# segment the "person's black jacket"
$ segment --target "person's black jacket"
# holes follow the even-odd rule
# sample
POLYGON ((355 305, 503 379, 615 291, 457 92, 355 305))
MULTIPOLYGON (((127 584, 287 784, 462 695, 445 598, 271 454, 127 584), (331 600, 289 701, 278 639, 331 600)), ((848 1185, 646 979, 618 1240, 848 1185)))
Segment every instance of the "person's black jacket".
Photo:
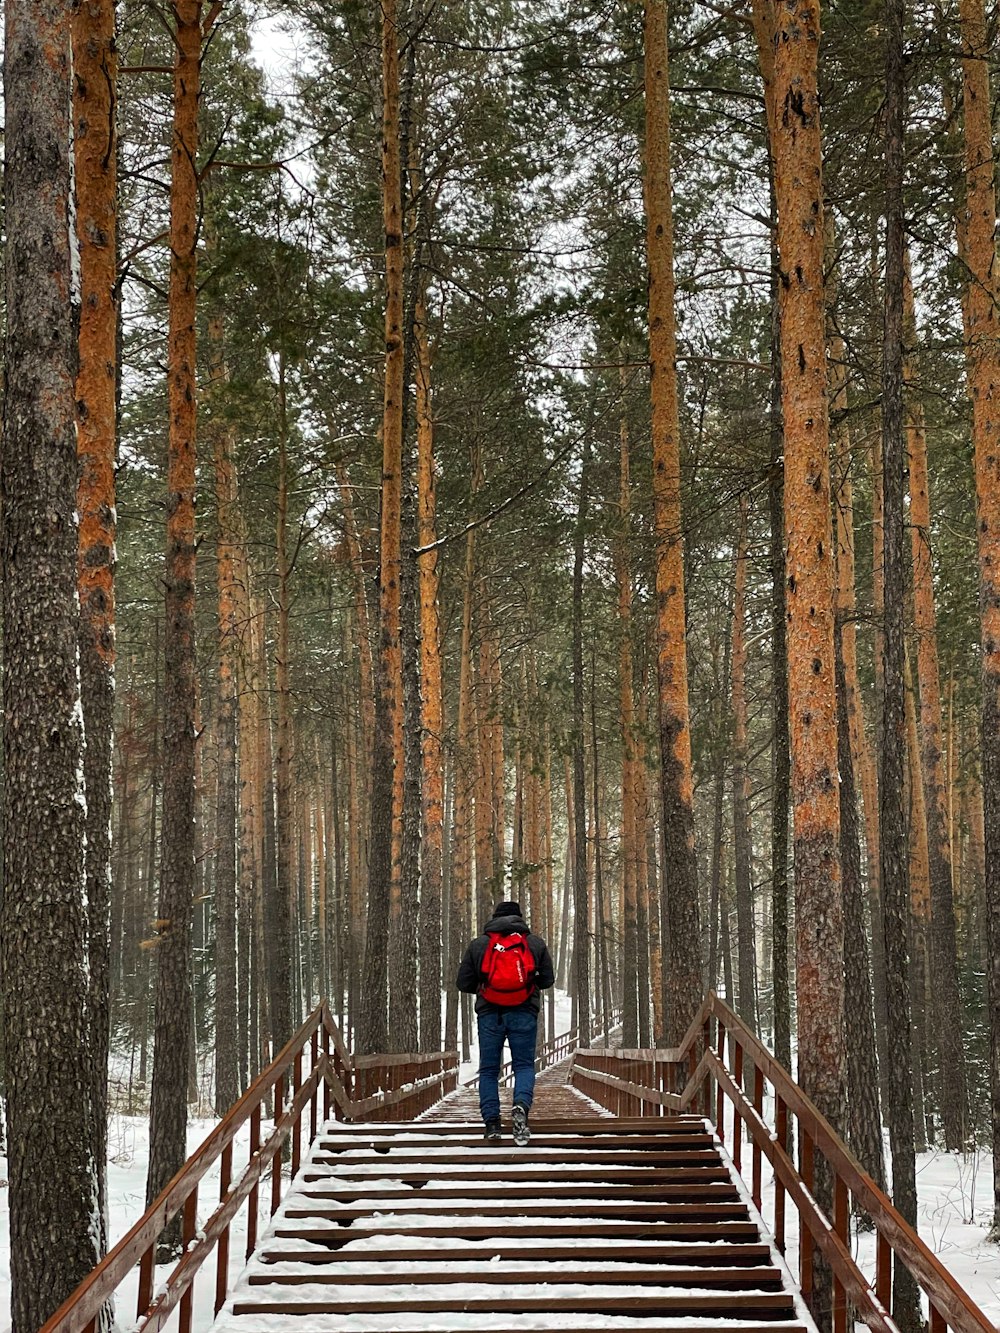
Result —
POLYGON ((530 932, 527 924, 521 916, 505 915, 491 919, 484 927, 483 933, 471 941, 464 954, 457 974, 456 987, 463 992, 476 994, 483 979, 481 969, 491 934, 507 934, 520 932, 527 935, 529 949, 535 961, 535 990, 521 1006, 500 1006, 488 1002, 478 995, 475 1004, 476 1012, 517 1008, 530 1010, 537 1014, 540 1008, 540 990, 552 987, 555 980, 553 964, 546 942, 543 938, 530 932))

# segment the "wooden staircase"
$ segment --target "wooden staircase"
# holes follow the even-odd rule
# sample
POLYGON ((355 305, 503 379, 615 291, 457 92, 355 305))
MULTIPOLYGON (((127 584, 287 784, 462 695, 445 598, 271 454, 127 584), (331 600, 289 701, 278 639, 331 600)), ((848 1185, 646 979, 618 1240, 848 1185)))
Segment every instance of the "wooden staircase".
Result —
POLYGON ((693 1326, 708 1333, 739 1329, 741 1333, 804 1333, 813 1327, 731 1172, 705 1119, 690 1114, 651 1119, 600 1119, 590 1113, 587 1119, 534 1120, 531 1147, 485 1146, 479 1125, 438 1123, 348 1126, 332 1124, 321 1136, 257 1255, 222 1312, 217 1327, 227 1333, 266 1333, 278 1327, 306 1333, 346 1333, 350 1330, 450 1330, 483 1326, 491 1333, 528 1329, 643 1328, 648 1333, 676 1333, 693 1326))

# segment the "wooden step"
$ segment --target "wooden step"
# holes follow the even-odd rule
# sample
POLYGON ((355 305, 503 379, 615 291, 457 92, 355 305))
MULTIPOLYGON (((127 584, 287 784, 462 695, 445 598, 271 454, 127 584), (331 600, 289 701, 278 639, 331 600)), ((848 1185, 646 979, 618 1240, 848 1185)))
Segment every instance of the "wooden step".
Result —
POLYGON ((337 1208, 288 1206, 282 1214, 288 1219, 326 1219, 344 1226, 357 1219, 379 1216, 386 1219, 382 1229, 396 1224, 387 1219, 418 1214, 440 1215, 442 1211, 451 1218, 488 1216, 495 1220, 494 1231, 502 1231, 505 1224, 512 1219, 542 1217, 610 1219, 640 1219, 672 1221, 691 1219, 718 1221, 742 1220, 750 1215, 743 1202, 668 1203, 652 1204, 632 1203, 627 1200, 604 1202, 595 1201, 573 1202, 498 1199, 469 1202, 446 1201, 444 1208, 425 1195, 419 1193, 405 1208, 385 1209, 379 1203, 347 1205, 337 1208))
MULTIPOLYGON (((612 1226, 607 1223, 545 1218, 542 1223, 528 1219, 522 1225, 508 1224, 507 1235, 516 1234, 521 1240, 536 1239, 586 1238, 603 1241, 610 1239, 643 1239, 667 1241, 756 1241, 759 1237, 757 1226, 751 1221, 618 1221, 612 1226)), ((275 1226, 273 1236, 339 1248, 363 1237, 377 1236, 390 1226, 394 1234, 402 1233, 407 1236, 446 1237, 461 1239, 495 1240, 498 1227, 493 1223, 444 1224, 440 1222, 404 1223, 395 1215, 389 1223, 363 1227, 309 1227, 303 1223, 300 1227, 275 1226)))
MULTIPOLYGON (((776 1320, 767 1323, 722 1321, 713 1323, 710 1319, 693 1324, 688 1316, 673 1323, 650 1316, 643 1321, 641 1333, 816 1333, 815 1326, 807 1327, 801 1323, 776 1320)), ((379 1333, 440 1333, 444 1330, 454 1329, 456 1333, 466 1333, 468 1322, 461 1313, 455 1313, 455 1324, 449 1324, 447 1316, 439 1315, 432 1319, 400 1322, 393 1327, 380 1326, 379 1333)), ((487 1333, 544 1333, 552 1328, 551 1320, 542 1314, 497 1326, 490 1320, 487 1333)), ((627 1320, 620 1322, 615 1316, 605 1315, 599 1324, 558 1326, 558 1333, 602 1333, 607 1330, 635 1331, 635 1323, 627 1320)), ((336 1333, 336 1326, 327 1318, 320 1316, 316 1323, 309 1323, 309 1315, 287 1310, 282 1306, 281 1314, 292 1314, 295 1333, 336 1333)), ((272 1316, 262 1314, 258 1323, 249 1313, 241 1321, 238 1333, 274 1333, 275 1325, 272 1316)), ((358 1329, 355 1320, 344 1324, 344 1333, 358 1329)))
MULTIPOLYGON (((433 1264, 454 1262, 525 1259, 524 1241, 492 1238, 446 1247, 402 1248, 396 1245, 379 1248, 368 1246, 355 1250, 350 1248, 351 1234, 332 1233, 343 1247, 333 1251, 326 1249, 265 1249, 260 1256, 264 1262, 289 1262, 315 1264, 376 1263, 380 1262, 433 1264)), ((768 1245, 761 1243, 706 1244, 649 1241, 641 1244, 605 1243, 600 1249, 601 1264, 609 1271, 620 1265, 656 1263, 661 1266, 682 1265, 713 1265, 758 1267, 769 1265, 772 1255, 768 1245)), ((542 1263, 586 1260, 595 1247, 589 1244, 567 1245, 546 1245, 542 1243, 531 1247, 532 1262, 542 1263)))
MULTIPOLYGON (((741 1290, 782 1290, 782 1274, 774 1267, 695 1268, 631 1265, 605 1265, 603 1254, 601 1268, 549 1269, 544 1265, 538 1266, 532 1257, 533 1269, 514 1269, 490 1263, 475 1268, 430 1272, 419 1262, 401 1273, 396 1263, 389 1274, 376 1267, 363 1273, 345 1273, 342 1265, 330 1271, 317 1271, 280 1273, 263 1270, 252 1272, 247 1279, 250 1286, 274 1284, 293 1286, 305 1284, 374 1285, 387 1282, 417 1286, 427 1285, 464 1284, 468 1286, 503 1284, 514 1286, 520 1283, 555 1285, 576 1284, 655 1286, 672 1288, 683 1287, 741 1290)), ((276 1255, 275 1259, 287 1263, 296 1262, 276 1255)), ((580 1263, 594 1262, 581 1255, 580 1263)))
MULTIPOLYGON (((482 1164, 444 1169, 407 1167, 390 1169, 380 1162, 378 1171, 353 1169, 346 1163, 332 1171, 305 1169, 299 1178, 306 1183, 325 1182, 333 1180, 347 1182, 389 1179, 406 1183, 418 1188, 430 1182, 463 1182, 473 1186, 483 1180, 482 1164)), ((604 1180, 615 1183, 648 1183, 654 1175, 648 1168, 618 1168, 612 1171, 596 1166, 592 1169, 584 1166, 564 1167, 552 1161, 550 1173, 544 1171, 545 1161, 517 1158, 504 1173, 505 1186, 520 1181, 570 1181, 593 1182, 604 1180)), ((729 1171, 721 1162, 715 1166, 663 1167, 655 1172, 655 1180, 661 1183, 728 1183, 732 1180, 729 1171)))
MULTIPOLYGON (((710 1147, 716 1142, 709 1132, 695 1133, 659 1134, 639 1133, 580 1136, 573 1134, 550 1134, 539 1132, 537 1126, 531 1125, 532 1132, 531 1149, 548 1148, 564 1150, 596 1148, 600 1151, 624 1150, 629 1151, 651 1150, 668 1153, 710 1147)), ((434 1153, 451 1147, 460 1148, 482 1144, 489 1150, 481 1130, 421 1140, 410 1136, 373 1136, 341 1141, 322 1136, 317 1143, 318 1152, 342 1154, 363 1147, 382 1153, 432 1149, 434 1153)))
MULTIPOLYGON (((616 1181, 609 1183, 564 1184, 545 1182, 514 1183, 507 1177, 502 1183, 491 1187, 499 1201, 524 1200, 595 1199, 599 1200, 622 1199, 651 1202, 659 1200, 696 1203, 706 1201, 735 1202, 740 1200, 739 1192, 731 1182, 689 1184, 681 1183, 620 1184, 616 1181)), ((423 1206, 438 1201, 460 1203, 469 1199, 470 1191, 452 1187, 415 1189, 413 1185, 399 1187, 371 1188, 356 1185, 304 1189, 296 1196, 348 1205, 356 1203, 361 1199, 384 1201, 406 1200, 423 1206)), ((484 1200, 480 1207, 492 1207, 493 1203, 484 1200)))
POLYGON ((275 1314, 279 1315, 322 1314, 349 1316, 361 1314, 400 1314, 479 1313, 491 1315, 508 1312, 515 1314, 602 1314, 660 1318, 668 1314, 729 1319, 785 1320, 794 1315, 794 1297, 789 1293, 723 1293, 675 1294, 664 1291, 646 1295, 605 1295, 599 1286, 593 1293, 569 1293, 554 1291, 545 1295, 519 1293, 515 1298, 468 1295, 455 1301, 441 1298, 405 1297, 388 1297, 383 1300, 364 1299, 328 1300, 249 1300, 238 1298, 233 1305, 233 1314, 275 1314))
POLYGON ((583 1165, 616 1165, 647 1168, 717 1165, 722 1161, 715 1147, 674 1153, 663 1153, 652 1150, 632 1152, 626 1145, 619 1151, 600 1149, 570 1149, 559 1153, 553 1152, 533 1154, 534 1143, 527 1149, 514 1149, 510 1143, 497 1148, 481 1142, 481 1146, 471 1148, 465 1152, 455 1151, 434 1156, 420 1149, 410 1150, 399 1149, 390 1155, 387 1147, 384 1154, 339 1157, 320 1152, 311 1158, 311 1166, 350 1167, 361 1165, 382 1165, 387 1175, 399 1165, 406 1164, 426 1169, 474 1164, 494 1166, 536 1164, 543 1166, 550 1164, 583 1165))
MULTIPOLYGON (((640 1117, 625 1118, 603 1117, 565 1119, 537 1116, 532 1119, 533 1126, 542 1132, 577 1136, 598 1135, 606 1136, 638 1133, 679 1134, 707 1131, 706 1119, 700 1116, 640 1117)), ((474 1128, 466 1121, 415 1121, 392 1125, 374 1124, 327 1124, 322 1132, 323 1137, 368 1138, 374 1137, 385 1138, 395 1135, 435 1137, 474 1133, 474 1128)))

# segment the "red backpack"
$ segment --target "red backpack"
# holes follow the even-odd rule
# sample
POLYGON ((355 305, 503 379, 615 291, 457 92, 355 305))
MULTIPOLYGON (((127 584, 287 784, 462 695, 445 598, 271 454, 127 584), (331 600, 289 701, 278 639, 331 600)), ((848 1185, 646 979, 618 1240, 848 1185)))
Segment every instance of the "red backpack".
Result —
POLYGON ((528 945, 528 935, 518 932, 506 934, 491 933, 481 967, 483 978, 478 993, 489 1003, 511 1007, 524 1004, 534 991, 535 961, 528 945))

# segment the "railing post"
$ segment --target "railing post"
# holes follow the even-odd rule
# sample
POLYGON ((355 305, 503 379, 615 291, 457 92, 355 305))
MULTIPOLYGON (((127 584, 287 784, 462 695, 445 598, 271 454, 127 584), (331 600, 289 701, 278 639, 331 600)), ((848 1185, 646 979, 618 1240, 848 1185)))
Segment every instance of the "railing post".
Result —
MULTIPOLYGON (((251 1187, 248 1199, 248 1206, 246 1260, 248 1260, 256 1247, 259 1211, 259 1175, 251 1187)), ((259 1101, 250 1114, 249 1162, 260 1149, 262 1109, 259 1101)))
MULTIPOLYGON (((737 1173, 741 1175, 742 1155, 742 1118, 738 1100, 734 1100, 733 1145, 733 1161, 737 1173)), ((737 1096, 743 1087, 743 1076, 744 1054, 742 1044, 738 1037, 734 1037, 736 1043, 734 1058, 733 1080, 737 1090, 737 1096)))
MULTIPOLYGON (((786 1249, 785 1224, 785 1202, 786 1198, 784 1186, 776 1171, 775 1176, 774 1231, 776 1247, 780 1254, 784 1254, 786 1249)), ((788 1119, 786 1102, 775 1089, 776 1119, 776 1133, 779 1150, 785 1151, 788 1132, 788 1119)))
MULTIPOLYGON (((281 1162, 282 1152, 280 1148, 275 1152, 272 1162, 272 1181, 270 1213, 272 1217, 280 1205, 281 1193, 281 1162)), ((275 1079, 274 1088, 274 1121, 276 1126, 280 1118, 284 1097, 284 1073, 279 1073, 275 1079)))
POLYGON ((929 1333, 946 1333, 947 1326, 947 1322, 944 1317, 937 1308, 933 1301, 929 1301, 929 1333))
MULTIPOLYGON (((849 1237, 848 1189, 846 1183, 835 1172, 834 1185, 834 1230, 838 1237, 847 1245, 849 1237)), ((841 1282, 835 1276, 833 1284, 833 1333, 847 1333, 847 1307, 846 1292, 841 1282)))
MULTIPOLYGON (((298 1172, 301 1156, 301 1122, 302 1114, 300 1109, 295 1115, 292 1130, 292 1149, 291 1172, 293 1176, 298 1172)), ((303 1054, 301 1048, 296 1055, 293 1066, 293 1081, 292 1092, 293 1104, 302 1086, 302 1076, 303 1054)))
MULTIPOLYGON (((185 1252, 194 1239, 197 1229, 198 1186, 194 1185, 184 1204, 182 1224, 182 1244, 185 1252)), ((190 1283, 184 1292, 180 1300, 179 1319, 180 1333, 191 1333, 193 1306, 194 1284, 190 1283)))
MULTIPOLYGON (((762 1195, 762 1150, 755 1136, 753 1143, 752 1162, 752 1196, 754 1204, 759 1211, 761 1207, 762 1195)), ((762 1116, 763 1104, 764 1082, 763 1072, 759 1066, 754 1065, 754 1083, 753 1104, 758 1116, 762 1116)))
MULTIPOLYGON (((230 1226, 227 1225, 220 1236, 217 1245, 215 1314, 218 1314, 226 1298, 228 1287, 228 1277, 230 1246, 230 1226)), ((231 1141, 223 1149, 220 1166, 219 1195, 220 1204, 224 1203, 229 1190, 232 1176, 232 1161, 233 1151, 231 1141)))
MULTIPOLYGON (((716 1087, 716 1130, 721 1143, 725 1145, 725 1126, 724 1122, 725 1108, 725 1095, 722 1083, 717 1080, 716 1087)), ((725 1057, 726 1031, 720 1018, 717 1022, 717 1054, 720 1064, 725 1068, 725 1057)))
MULTIPOLYGON (((799 1241, 800 1247, 800 1288, 804 1298, 808 1301, 813 1289, 813 1246, 812 1239, 804 1218, 800 1213, 799 1241)), ((814 1187, 814 1152, 813 1141, 800 1121, 799 1125, 801 1157, 800 1166, 800 1174, 808 1191, 812 1194, 814 1187)))
POLYGON ((145 1316, 152 1301, 154 1268, 155 1240, 143 1254, 140 1261, 140 1270, 137 1299, 137 1323, 145 1316))
POLYGON ((887 1237, 879 1230, 877 1241, 875 1290, 877 1299, 887 1313, 891 1310, 892 1279, 892 1269, 893 1259, 891 1246, 887 1237))
MULTIPOLYGON (((712 1081, 709 1076, 705 1081, 702 1097, 702 1110, 707 1120, 711 1116, 712 1097, 711 1093, 712 1081)), ((710 1016, 706 1016, 702 1031, 702 1057, 711 1049, 711 1021, 710 1016)))
MULTIPOLYGON (((310 1147, 316 1138, 318 1126, 318 1113, 319 1085, 317 1084, 310 1100, 310 1147)), ((310 1047, 311 1061, 311 1074, 315 1073, 319 1062, 319 1027, 312 1034, 310 1047)))

